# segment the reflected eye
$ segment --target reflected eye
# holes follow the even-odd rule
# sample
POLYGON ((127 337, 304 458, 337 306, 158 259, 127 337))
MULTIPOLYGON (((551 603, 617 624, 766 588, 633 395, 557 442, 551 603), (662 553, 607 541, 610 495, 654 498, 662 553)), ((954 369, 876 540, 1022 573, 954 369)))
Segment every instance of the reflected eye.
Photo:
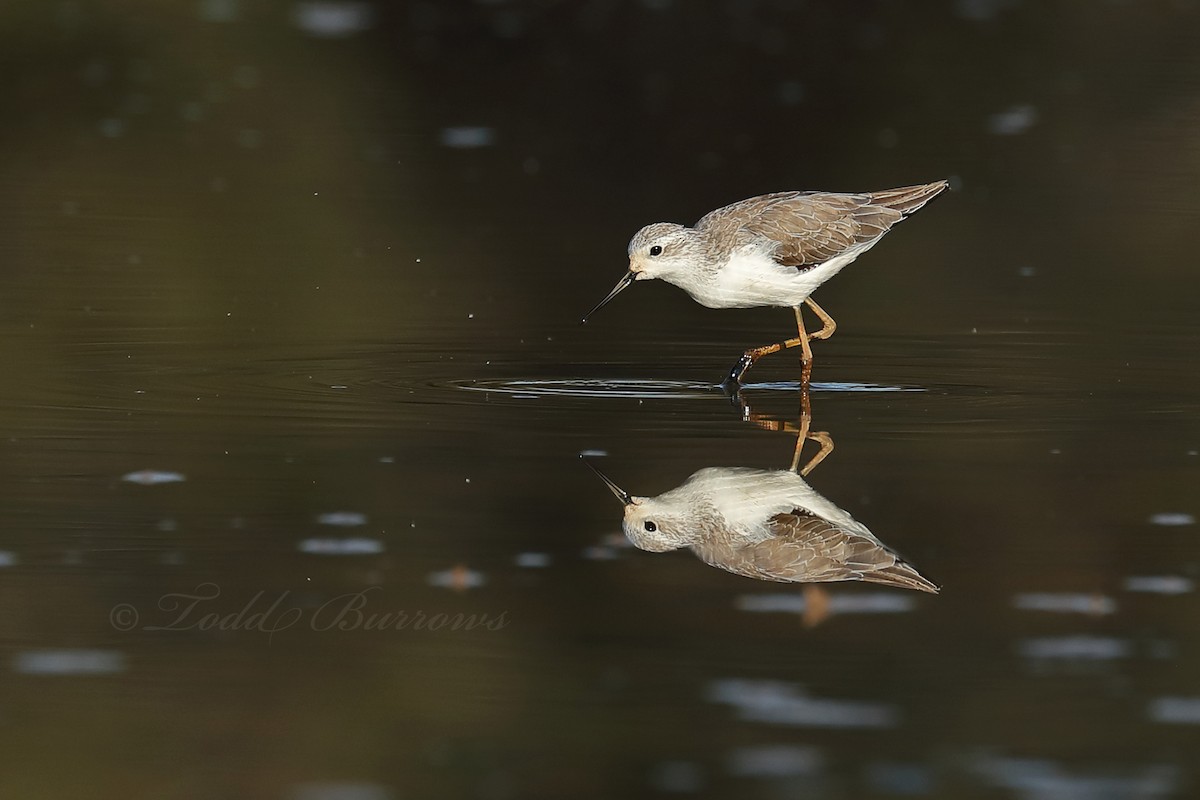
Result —
POLYGON ((662 252, 662 247, 658 245, 653 245, 649 250, 649 255, 653 257, 654 256, 659 256, 662 252))
POLYGON ((658 529, 656 525, 653 521, 648 520, 644 522, 644 527, 647 532, 654 532, 658 529))

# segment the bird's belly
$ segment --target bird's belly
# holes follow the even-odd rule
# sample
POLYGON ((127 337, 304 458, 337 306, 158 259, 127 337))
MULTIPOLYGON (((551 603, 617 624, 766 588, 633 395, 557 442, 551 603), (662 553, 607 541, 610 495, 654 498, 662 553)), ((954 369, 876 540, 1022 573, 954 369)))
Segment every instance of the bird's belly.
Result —
POLYGON ((743 308, 765 306, 798 306, 818 287, 855 259, 866 248, 861 246, 814 267, 804 270, 778 264, 767 254, 757 251, 737 253, 719 270, 713 282, 705 287, 697 287, 700 291, 691 291, 693 298, 703 305, 714 308, 743 308))

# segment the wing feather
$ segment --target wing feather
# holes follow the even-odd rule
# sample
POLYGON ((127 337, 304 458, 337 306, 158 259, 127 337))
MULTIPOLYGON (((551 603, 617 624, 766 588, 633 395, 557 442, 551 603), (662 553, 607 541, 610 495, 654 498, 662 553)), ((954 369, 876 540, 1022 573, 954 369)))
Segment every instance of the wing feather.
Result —
POLYGON ((947 187, 947 183, 941 182, 874 193, 850 194, 811 192, 780 192, 747 199, 711 212, 699 220, 695 227, 720 236, 723 244, 731 248, 764 240, 773 246, 775 260, 782 265, 802 268, 814 266, 851 250, 868 245, 886 233, 898 222, 917 210, 947 187))

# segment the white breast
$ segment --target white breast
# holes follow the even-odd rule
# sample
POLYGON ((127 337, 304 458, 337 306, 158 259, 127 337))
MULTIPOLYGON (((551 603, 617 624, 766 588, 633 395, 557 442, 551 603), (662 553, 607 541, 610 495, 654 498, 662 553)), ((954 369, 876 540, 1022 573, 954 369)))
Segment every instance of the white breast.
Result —
POLYGON ((856 247, 815 267, 805 270, 777 264, 766 251, 758 248, 745 248, 734 253, 726 264, 718 270, 713 280, 702 285, 682 287, 699 303, 710 308, 743 308, 765 306, 798 306, 818 287, 872 246, 876 240, 856 247))

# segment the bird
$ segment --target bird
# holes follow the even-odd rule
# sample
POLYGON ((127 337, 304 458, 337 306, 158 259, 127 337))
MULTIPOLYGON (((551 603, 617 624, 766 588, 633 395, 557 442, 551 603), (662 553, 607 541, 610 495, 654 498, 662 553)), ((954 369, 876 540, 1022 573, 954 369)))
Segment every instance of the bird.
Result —
POLYGON ((617 284, 583 319, 583 323, 634 282, 659 278, 686 291, 698 303, 708 308, 793 307, 799 334, 795 338, 746 350, 725 378, 726 385, 740 385, 747 371, 764 355, 798 346, 802 348, 802 369, 806 380, 812 364, 811 339, 828 339, 837 328, 834 319, 810 298, 813 291, 877 243, 893 226, 917 211, 950 186, 946 180, 869 193, 790 191, 760 195, 706 213, 693 227, 670 223, 654 223, 639 229, 628 245, 629 267, 617 284), (823 324, 819 331, 807 333, 801 311, 802 304, 806 304, 823 324))
POLYGON ((687 547, 705 563, 742 576, 769 581, 796 583, 860 581, 933 593, 941 590, 880 541, 869 529, 821 495, 794 470, 767 470, 745 467, 706 467, 694 473, 682 485, 654 497, 632 496, 589 462, 585 462, 624 505, 623 531, 632 544, 642 550, 661 553, 687 547))

